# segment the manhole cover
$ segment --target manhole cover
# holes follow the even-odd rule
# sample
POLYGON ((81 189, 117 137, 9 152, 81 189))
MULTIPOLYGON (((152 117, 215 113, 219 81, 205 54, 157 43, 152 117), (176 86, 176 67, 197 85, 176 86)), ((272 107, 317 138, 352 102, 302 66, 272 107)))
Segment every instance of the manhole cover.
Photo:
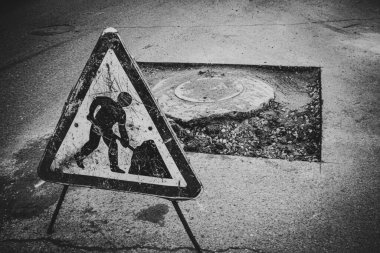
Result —
POLYGON ((175 95, 180 98, 184 100, 192 102, 205 103, 209 103, 214 102, 221 101, 232 98, 238 95, 243 92, 244 88, 242 84, 237 82, 234 82, 230 80, 225 80, 221 78, 201 78, 194 81, 188 81, 181 84, 175 89, 175 95))
POLYGON ((176 73, 162 80, 153 87, 153 91, 157 99, 160 106, 166 114, 173 118, 181 119, 183 122, 214 116, 219 116, 227 114, 232 114, 237 115, 249 113, 260 108, 274 98, 274 90, 269 84, 251 74, 241 72, 241 71, 216 72, 211 76, 202 75, 199 70, 190 70, 176 73))

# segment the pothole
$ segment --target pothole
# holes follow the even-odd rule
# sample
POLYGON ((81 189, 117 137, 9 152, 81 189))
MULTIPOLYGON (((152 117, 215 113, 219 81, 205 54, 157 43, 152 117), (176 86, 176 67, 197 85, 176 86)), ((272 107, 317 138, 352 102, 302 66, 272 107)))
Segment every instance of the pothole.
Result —
POLYGON ((185 151, 206 153, 307 161, 321 161, 322 123, 321 73, 319 68, 311 67, 276 67, 236 65, 168 64, 152 63, 139 63, 148 81, 153 87, 153 91, 161 107, 168 117, 173 128, 179 139, 183 144, 185 151), (238 79, 243 86, 243 91, 236 85, 226 86, 221 89, 221 94, 211 92, 216 86, 219 92, 221 80, 229 80, 231 84, 238 79), (256 87, 260 97, 265 97, 265 101, 258 102, 255 96, 249 95, 244 99, 240 99, 247 91, 247 87, 256 87), (189 89, 178 96, 177 91, 182 89, 181 85, 189 89), (174 100, 181 101, 175 105, 174 100), (255 108, 251 103, 257 103, 255 108), (206 85, 203 80, 208 80, 206 85), (193 90, 199 85, 198 90, 193 90))
POLYGON ((65 24, 61 24, 63 25, 55 25, 42 27, 35 29, 34 30, 30 32, 30 34, 40 36, 48 36, 53 35, 66 33, 74 30, 75 27, 71 25, 65 24))

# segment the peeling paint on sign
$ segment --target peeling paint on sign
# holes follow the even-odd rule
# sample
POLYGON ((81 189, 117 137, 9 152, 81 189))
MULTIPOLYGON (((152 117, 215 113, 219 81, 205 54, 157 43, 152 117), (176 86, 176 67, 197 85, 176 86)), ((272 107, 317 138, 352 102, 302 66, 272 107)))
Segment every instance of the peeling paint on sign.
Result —
POLYGON ((174 199, 190 199, 195 197, 200 193, 202 186, 196 177, 164 115, 159 108, 153 96, 136 63, 124 47, 115 29, 106 29, 100 38, 76 85, 70 93, 54 135, 49 142, 38 170, 40 177, 44 180, 69 184, 108 189, 128 191, 174 199))

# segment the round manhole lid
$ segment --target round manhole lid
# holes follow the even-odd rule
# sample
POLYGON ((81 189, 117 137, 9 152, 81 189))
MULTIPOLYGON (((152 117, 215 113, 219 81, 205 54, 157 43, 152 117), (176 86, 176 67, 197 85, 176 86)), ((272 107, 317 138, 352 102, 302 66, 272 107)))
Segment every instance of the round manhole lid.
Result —
POLYGON ((228 79, 216 78, 200 78, 193 81, 188 81, 181 84, 176 87, 174 92, 177 97, 184 100, 192 102, 203 103, 209 103, 221 101, 232 98, 241 94, 244 90, 243 85, 239 82, 234 82, 228 79))
POLYGON ((157 83, 152 90, 157 99, 162 110, 170 117, 180 119, 184 122, 197 119, 203 119, 210 117, 225 115, 229 114, 233 116, 242 115, 260 108, 274 98, 274 90, 269 84, 258 78, 250 71, 236 71, 233 69, 227 69, 221 74, 216 74, 212 77, 200 76, 200 69, 192 69, 179 72, 175 72, 157 83))

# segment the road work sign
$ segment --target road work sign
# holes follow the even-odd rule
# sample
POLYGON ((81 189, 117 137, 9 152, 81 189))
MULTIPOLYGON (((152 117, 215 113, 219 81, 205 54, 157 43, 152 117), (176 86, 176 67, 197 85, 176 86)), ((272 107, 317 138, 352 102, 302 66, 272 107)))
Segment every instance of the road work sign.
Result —
POLYGON ((106 28, 103 32, 82 73, 77 83, 73 88, 63 109, 62 114, 54 133, 48 144, 38 169, 38 173, 41 178, 47 181, 106 189, 119 190, 152 195, 179 200, 192 199, 199 195, 202 188, 201 184, 195 175, 182 150, 176 137, 163 113, 158 106, 138 66, 124 46, 116 30, 112 28, 106 28))

